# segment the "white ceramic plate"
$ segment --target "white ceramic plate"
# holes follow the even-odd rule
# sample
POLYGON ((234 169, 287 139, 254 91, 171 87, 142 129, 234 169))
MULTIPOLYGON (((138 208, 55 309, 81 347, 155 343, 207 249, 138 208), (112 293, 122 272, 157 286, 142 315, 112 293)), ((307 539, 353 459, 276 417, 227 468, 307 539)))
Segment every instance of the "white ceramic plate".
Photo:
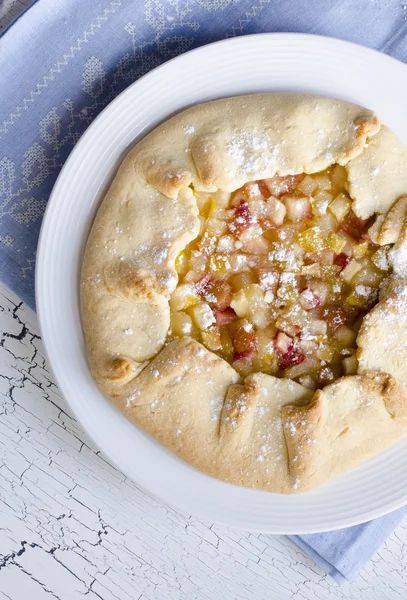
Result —
POLYGON ((186 464, 128 421, 101 395, 91 377, 87 366, 78 303, 79 275, 84 245, 97 208, 117 167, 131 145, 159 122, 189 105, 216 98, 251 92, 293 90, 323 94, 355 102, 377 111, 383 120, 407 143, 407 69, 405 65, 383 54, 339 40, 299 34, 263 34, 226 40, 187 53, 161 66, 132 85, 107 107, 89 128, 71 153, 54 187, 42 226, 37 262, 36 297, 43 339, 56 380, 75 414, 95 442, 111 461, 142 488, 183 512, 211 521, 245 529, 274 533, 307 533, 346 527, 382 515, 407 503, 407 488, 405 481, 407 458, 407 440, 313 492, 289 497, 235 486, 210 478, 186 464))

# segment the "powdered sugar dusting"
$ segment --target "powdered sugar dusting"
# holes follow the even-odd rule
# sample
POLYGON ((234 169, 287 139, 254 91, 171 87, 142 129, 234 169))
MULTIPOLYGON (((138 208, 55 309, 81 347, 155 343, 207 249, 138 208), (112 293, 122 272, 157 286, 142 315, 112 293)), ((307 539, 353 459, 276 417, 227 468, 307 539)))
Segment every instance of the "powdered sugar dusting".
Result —
POLYGON ((239 169, 246 174, 249 178, 267 169, 273 170, 279 150, 278 146, 271 144, 268 136, 261 132, 255 131, 250 133, 246 132, 239 132, 234 135, 226 146, 228 154, 235 162, 239 169))
POLYGON ((389 252, 388 259, 390 264, 393 268, 394 274, 399 277, 406 278, 407 276, 407 247, 400 247, 398 248, 394 248, 389 252))

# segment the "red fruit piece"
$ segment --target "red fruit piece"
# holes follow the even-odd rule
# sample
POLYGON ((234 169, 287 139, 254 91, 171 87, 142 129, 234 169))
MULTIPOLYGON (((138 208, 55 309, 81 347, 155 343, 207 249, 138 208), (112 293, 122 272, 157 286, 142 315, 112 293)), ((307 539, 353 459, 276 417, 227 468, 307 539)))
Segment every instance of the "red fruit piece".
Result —
POLYGON ((302 363, 305 359, 305 355, 301 353, 297 346, 293 342, 289 347, 286 353, 282 355, 279 359, 279 365, 280 369, 285 369, 298 364, 302 363))
POLYGON ((229 229, 231 233, 238 237, 253 224, 256 223, 256 218, 250 211, 249 205, 246 201, 242 201, 239 206, 235 207, 235 214, 233 219, 228 225, 229 229))
POLYGON ((345 311, 340 307, 336 306, 327 306, 322 311, 322 317, 327 323, 329 327, 334 332, 339 326, 344 324, 348 321, 349 317, 345 311))
POLYGON ((249 351, 245 352, 235 352, 234 356, 233 357, 233 361, 235 361, 247 359, 251 358, 254 354, 254 351, 249 351))
POLYGON ((351 257, 343 253, 341 253, 337 256, 336 257, 334 263, 342 268, 340 269, 343 270, 351 260, 351 257))
POLYGON ((201 294, 207 302, 218 309, 223 310, 229 307, 232 298, 233 290, 232 286, 228 282, 223 280, 216 279, 209 282, 206 286, 201 294))
POLYGON ((365 219, 361 219, 355 215, 354 211, 350 211, 346 217, 343 223, 340 225, 339 229, 343 231, 352 237, 357 241, 362 235, 370 226, 372 222, 372 218, 365 219))
POLYGON ((221 326, 228 325, 232 323, 238 318, 235 312, 232 308, 229 307, 225 309, 221 310, 216 308, 213 310, 216 321, 216 325, 221 326))
POLYGON ((206 291, 208 288, 210 283, 211 277, 209 273, 206 273, 200 280, 195 283, 195 289, 198 294, 203 295, 206 291))

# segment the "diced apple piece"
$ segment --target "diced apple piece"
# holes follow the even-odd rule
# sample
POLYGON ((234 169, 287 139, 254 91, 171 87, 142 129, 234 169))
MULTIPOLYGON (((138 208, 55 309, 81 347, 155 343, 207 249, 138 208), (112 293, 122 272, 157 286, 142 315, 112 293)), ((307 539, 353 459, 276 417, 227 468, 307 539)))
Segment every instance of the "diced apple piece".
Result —
POLYGON ((311 321, 307 327, 307 330, 309 334, 316 336, 322 336, 326 335, 327 331, 327 323, 323 320, 317 319, 315 319, 311 321))
POLYGON ((235 209, 232 221, 228 223, 228 227, 231 233, 240 239, 250 239, 262 234, 261 226, 258 225, 256 217, 253 215, 247 202, 241 202, 235 209))
POLYGON ((207 255, 200 251, 192 250, 189 262, 189 265, 191 269, 197 272, 202 272, 206 270, 207 260, 207 255))
POLYGON ((335 331, 340 325, 345 324, 348 319, 348 315, 346 313, 340 306, 328 306, 323 309, 322 313, 322 317, 326 322, 331 330, 335 331))
POLYGON ((353 256, 357 259, 362 258, 365 256, 368 251, 369 245, 367 241, 363 241, 358 244, 353 245, 353 256))
POLYGON ((359 284, 355 288, 351 294, 346 298, 346 303, 352 306, 360 308, 366 308, 370 305, 372 297, 372 293, 374 293, 374 289, 365 285, 359 284))
POLYGON ((300 293, 299 298, 299 302, 302 307, 306 310, 310 310, 319 306, 320 304, 320 299, 318 295, 310 288, 306 288, 300 293))
POLYGON ((325 366, 320 369, 320 370, 318 374, 318 385, 321 387, 325 387, 323 386, 327 385, 335 380, 335 373, 332 367, 325 366))
POLYGON ((356 357, 357 356, 351 356, 344 359, 343 358, 342 364, 345 376, 346 375, 353 375, 357 373, 358 367, 358 361, 356 357))
POLYGON ((294 337, 301 332, 301 326, 292 322, 291 320, 281 315, 276 319, 276 325, 278 329, 289 336, 294 337))
POLYGON ((336 257, 335 253, 330 249, 324 249, 320 251, 319 256, 319 260, 322 266, 323 265, 333 265, 334 262, 336 257))
POLYGON ((296 189, 308 196, 311 196, 317 187, 317 183, 313 177, 308 175, 307 174, 301 182, 297 184, 296 189))
POLYGON ((234 294, 230 303, 231 307, 239 317, 245 317, 250 315, 251 311, 250 304, 245 293, 245 289, 241 289, 234 294))
POLYGON ((204 330, 208 329, 212 325, 216 322, 216 320, 213 311, 207 303, 202 302, 195 305, 190 309, 192 317, 199 329, 204 330))
POLYGON ((274 347, 276 351, 282 355, 285 355, 289 350, 293 343, 293 339, 282 331, 278 331, 278 332, 274 341, 274 347))
POLYGON ((233 235, 223 235, 223 236, 219 238, 216 248, 217 253, 223 253, 227 254, 233 252, 236 248, 235 244, 236 240, 233 235))
POLYGON ((332 170, 331 175, 331 180, 333 184, 334 185, 338 187, 344 187, 347 181, 347 173, 346 168, 340 165, 335 165, 332 170))
POLYGON ((228 359, 229 357, 230 359, 233 354, 234 350, 232 341, 226 327, 221 327, 220 330, 222 348, 221 351, 222 355, 228 359))
POLYGON ((308 282, 308 287, 314 294, 314 295, 318 297, 319 301, 318 305, 324 306, 327 302, 329 298, 330 292, 330 288, 329 284, 323 281, 315 279, 317 280, 312 280, 308 282))
POLYGON ((335 218, 332 214, 328 213, 327 213, 323 215, 318 219, 318 228, 326 234, 333 232, 337 229, 337 223, 335 218))
POLYGON ((195 292, 200 295, 203 295, 207 290, 211 282, 211 276, 209 273, 205 273, 205 275, 200 278, 195 284, 195 292))
POLYGON ((220 236, 225 234, 226 233, 228 228, 227 223, 223 220, 211 217, 212 218, 208 218, 205 225, 208 232, 216 236, 220 236))
POLYGON ((245 192, 249 199, 259 199, 257 198, 263 199, 263 195, 259 185, 257 182, 250 182, 245 184, 244 184, 243 188, 245 192))
POLYGON ((287 218, 292 221, 303 221, 312 218, 312 206, 310 200, 306 197, 300 197, 289 195, 284 195, 282 199, 287 210, 287 218))
POLYGON ((201 272, 197 272, 191 269, 186 273, 182 282, 190 284, 198 282, 202 277, 202 273, 201 272))
POLYGON ((275 351, 273 338, 270 335, 268 329, 257 331, 256 336, 256 342, 257 350, 258 354, 261 359, 267 359, 271 360, 275 355, 275 351))
POLYGON ((351 257, 344 253, 340 253, 335 259, 335 265, 338 265, 341 269, 342 271, 348 265, 351 260, 351 257))
POLYGON ((248 197, 248 196, 244 187, 239 189, 232 195, 231 204, 231 206, 235 208, 239 207, 242 203, 247 203, 248 197))
POLYGON ((236 353, 252 353, 256 351, 256 343, 253 325, 248 321, 244 319, 241 319, 229 325, 228 330, 236 353))
POLYGON ((355 215, 355 214, 351 209, 340 226, 340 230, 344 232, 350 236, 356 241, 366 232, 369 227, 371 222, 371 218, 365 219, 361 219, 355 215))
POLYGON ((240 377, 245 377, 251 373, 253 369, 253 359, 256 355, 253 353, 249 353, 243 352, 245 353, 235 353, 233 356, 233 361, 232 365, 235 370, 242 376, 240 377))
POLYGON ((209 350, 214 351, 218 351, 222 349, 222 345, 220 332, 219 327, 213 326, 206 330, 207 331, 202 331, 201 336, 202 342, 209 350))
POLYGON ((215 235, 211 234, 205 230, 198 244, 198 250, 205 255, 210 256, 215 250, 217 242, 217 239, 215 235))
POLYGON ((301 268, 301 274, 305 276, 307 276, 320 277, 321 273, 321 268, 320 264, 316 263, 312 263, 314 264, 307 265, 303 265, 301 268))
POLYGON ((316 355, 319 360, 326 362, 330 362, 332 359, 335 353, 335 351, 330 345, 326 344, 320 344, 320 345, 317 350, 316 355))
POLYGON ((230 306, 230 303, 232 298, 233 288, 226 280, 215 279, 210 281, 207 287, 203 290, 202 295, 205 300, 217 308, 221 310, 225 309, 230 306))
POLYGON ((357 273, 361 270, 362 267, 358 261, 352 259, 341 272, 340 275, 343 279, 345 282, 350 283, 357 273))
POLYGON ((215 308, 213 310, 215 317, 216 321, 216 325, 220 326, 224 326, 228 325, 236 320, 237 320, 238 316, 234 310, 230 307, 229 307, 222 310, 215 308))
POLYGON ((269 198, 271 194, 269 189, 265 183, 264 180, 258 180, 256 182, 262 195, 265 199, 269 198))
POLYGON ((329 204, 329 211, 334 215, 338 222, 341 222, 350 211, 351 209, 351 201, 346 195, 342 193, 337 195, 335 199, 329 204))
POLYGON ((335 264, 331 265, 323 265, 321 268, 322 273, 321 276, 324 281, 329 284, 333 285, 338 282, 338 277, 341 271, 341 267, 335 264))
POLYGON ((331 187, 331 181, 328 175, 324 174, 320 174, 322 175, 313 175, 313 177, 317 185, 320 190, 329 190, 331 187))
POLYGON ((240 253, 235 253, 228 256, 228 273, 236 273, 244 271, 248 271, 253 268, 258 266, 260 259, 261 258, 254 255, 248 255, 240 253))
POLYGON ((333 251, 336 255, 340 255, 346 244, 346 240, 341 236, 333 232, 329 233, 329 234, 327 238, 327 244, 333 251))
POLYGON ((252 225, 251 225, 237 236, 241 242, 242 241, 244 243, 255 239, 262 235, 263 231, 263 230, 260 224, 256 223, 252 225))
POLYGON ((313 203, 314 205, 314 212, 318 215, 325 215, 327 211, 329 205, 333 198, 332 194, 326 191, 320 191, 316 194, 315 194, 313 203))
POLYGON ((183 275, 188 271, 188 257, 186 252, 182 251, 176 258, 175 263, 175 268, 178 274, 182 276, 183 275))
POLYGON ((222 254, 215 254, 210 257, 208 265, 210 272, 216 274, 222 274, 228 272, 230 265, 230 257, 222 254))
POLYGON ((279 357, 278 361, 280 369, 284 370, 296 365, 300 365, 305 359, 305 355, 301 353, 299 349, 295 343, 292 343, 288 349, 286 353, 279 357))
POLYGON ((253 239, 250 239, 244 242, 243 247, 243 251, 249 253, 259 255, 266 255, 270 249, 268 241, 264 237, 260 236, 253 239))
MULTIPOLYGON (((314 373, 317 368, 318 363, 314 357, 307 356, 298 363, 285 369, 283 376, 284 378, 295 379, 301 376, 301 379, 305 379, 306 382, 313 379, 307 374, 310 372, 314 373)), ((314 386, 308 389, 315 389, 315 383, 314 386)))
POLYGON ((188 283, 184 284, 180 284, 174 291, 171 295, 170 300, 170 306, 172 310, 176 311, 180 311, 192 306, 199 302, 199 297, 197 293, 193 284, 188 283))
POLYGON ((259 284, 263 291, 267 291, 272 290, 270 291, 275 292, 278 286, 280 275, 279 271, 274 271, 263 269, 259 269, 259 284))
POLYGON ((381 247, 371 256, 371 260, 375 267, 381 271, 386 272, 391 268, 388 261, 387 247, 381 247))
POLYGON ((385 273, 375 268, 372 264, 368 265, 363 265, 362 269, 358 272, 354 279, 354 285, 365 285, 377 288, 380 284, 384 277, 385 273))
POLYGON ((347 347, 351 346, 355 342, 356 336, 355 332, 349 327, 345 325, 341 325, 334 331, 334 336, 340 343, 343 347, 347 347))
POLYGON ((276 226, 280 226, 283 222, 286 215, 286 207, 281 201, 274 197, 270 197, 266 202, 266 207, 265 218, 269 220, 272 225, 276 226))
POLYGON ((313 252, 317 252, 323 249, 324 245, 324 236, 322 231, 316 226, 308 229, 300 233, 297 237, 298 243, 300 247, 307 251, 313 252))
POLYGON ((258 327, 263 328, 267 326, 270 319, 268 303, 265 302, 264 292, 258 284, 250 284, 245 290, 245 295, 249 303, 252 322, 258 327))
POLYGON ((272 196, 279 198, 282 195, 287 193, 292 192, 302 179, 303 177, 302 175, 298 175, 282 176, 276 175, 271 178, 263 180, 265 184, 269 190, 272 196))
POLYGON ((259 284, 252 284, 248 285, 245 291, 246 296, 251 306, 258 304, 264 303, 264 293, 259 284))
POLYGON ((171 314, 170 326, 173 334, 180 337, 191 335, 193 330, 193 324, 192 320, 190 316, 184 312, 173 311, 171 314))
POLYGON ((298 281, 295 273, 289 272, 284 272, 280 274, 279 286, 276 293, 277 298, 278 298, 286 304, 296 302, 298 298, 298 281))
POLYGON ((251 271, 247 271, 240 273, 233 276, 230 281, 232 286, 235 291, 238 291, 245 288, 252 283, 255 283, 256 279, 255 274, 251 271))

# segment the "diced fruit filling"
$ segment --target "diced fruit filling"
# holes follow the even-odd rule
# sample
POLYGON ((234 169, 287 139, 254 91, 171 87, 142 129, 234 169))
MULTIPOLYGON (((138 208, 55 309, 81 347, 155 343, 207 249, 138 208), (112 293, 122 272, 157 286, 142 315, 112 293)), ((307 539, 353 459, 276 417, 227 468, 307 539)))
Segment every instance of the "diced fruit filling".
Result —
POLYGON ((378 289, 388 267, 385 255, 389 247, 378 248, 368 233, 372 220, 361 220, 353 213, 345 169, 337 164, 323 172, 311 175, 276 176, 270 179, 248 183, 232 194, 220 193, 213 194, 195 193, 200 211, 201 229, 199 236, 177 257, 176 266, 180 281, 170 300, 171 316, 170 337, 192 336, 230 362, 241 375, 259 371, 295 380, 310 388, 322 387, 342 375, 356 372, 356 335, 363 317, 378 300, 378 289))

